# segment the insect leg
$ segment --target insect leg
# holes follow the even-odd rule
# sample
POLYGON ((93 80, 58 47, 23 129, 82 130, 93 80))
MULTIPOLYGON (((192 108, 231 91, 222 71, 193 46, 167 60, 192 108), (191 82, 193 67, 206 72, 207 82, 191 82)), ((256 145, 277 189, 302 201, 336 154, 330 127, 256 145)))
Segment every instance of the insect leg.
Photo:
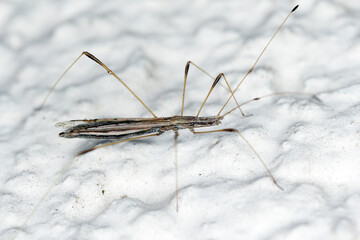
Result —
POLYGON ((86 51, 85 51, 81 53, 79 57, 76 58, 76 59, 65 71, 57 80, 54 84, 49 91, 47 95, 43 101, 40 107, 40 109, 44 106, 48 98, 55 88, 59 82, 64 76, 73 66, 80 58, 84 55, 88 57, 97 63, 101 66, 110 74, 123 84, 124 87, 129 91, 149 112, 154 118, 158 118, 157 117, 147 106, 132 90, 128 87, 122 79, 121 79, 110 69, 102 62, 100 60, 90 53, 86 51))
POLYGON ((13 239, 16 239, 17 235, 23 230, 27 223, 31 218, 51 191, 56 184, 58 183, 65 173, 72 165, 77 156, 83 155, 87 153, 96 149, 97 149, 120 143, 126 142, 138 139, 146 138, 159 135, 162 133, 160 132, 161 133, 156 133, 143 136, 140 136, 123 140, 109 143, 97 146, 80 152, 73 157, 63 168, 60 172, 55 180, 46 191, 28 216, 23 223, 18 229, 13 239))
POLYGON ((315 94, 308 93, 304 92, 274 92, 276 93, 271 93, 263 96, 254 98, 250 100, 246 101, 242 103, 236 107, 232 109, 223 115, 221 116, 223 117, 229 114, 235 110, 236 109, 251 102, 255 101, 268 97, 276 96, 287 95, 302 95, 306 96, 311 97, 321 102, 322 101, 318 98, 317 98, 315 94))
POLYGON ((231 95, 221 109, 218 114, 219 116, 223 110, 228 103, 231 98, 238 89, 242 83, 246 78, 254 69, 260 59, 265 51, 279 31, 282 27, 293 12, 297 9, 299 5, 298 5, 294 7, 283 21, 272 36, 260 54, 257 58, 253 65, 239 83, 235 89, 231 94, 231 95))
POLYGON ((178 185, 178 138, 179 134, 176 130, 175 133, 174 141, 175 151, 175 169, 176 185, 176 210, 178 213, 178 188, 179 190, 178 185))
POLYGON ((237 108, 239 108, 240 111, 244 118, 250 115, 245 115, 239 105, 237 99, 236 101, 235 95, 232 94, 233 92, 224 74, 225 73, 219 73, 217 77, 215 79, 212 86, 211 87, 208 93, 199 110, 196 116, 198 117, 200 113, 208 98, 218 82, 220 81, 221 77, 223 77, 223 78, 226 83, 229 90, 233 97, 235 102, 236 102, 237 108))
MULTIPOLYGON (((197 115, 198 116, 202 108, 213 89, 219 81, 222 75, 224 79, 231 94, 232 92, 232 91, 223 73, 221 73, 215 78, 212 76, 202 68, 200 67, 196 64, 190 61, 188 61, 185 67, 184 84, 183 92, 182 103, 181 116, 183 116, 184 105, 185 93, 186 86, 189 68, 191 64, 197 68, 212 79, 214 80, 214 82, 208 94, 200 108, 200 109, 197 115)), ((238 106, 238 103, 234 95, 232 95, 232 96, 238 106)), ((243 116, 245 116, 240 107, 239 108, 243 116)))
POLYGON ((193 131, 194 134, 214 133, 217 132, 234 132, 238 134, 242 139, 252 150, 258 159, 264 167, 266 170, 266 171, 272 180, 275 185, 280 189, 283 190, 283 188, 279 186, 274 177, 271 173, 269 169, 266 165, 265 163, 257 152, 254 148, 246 139, 237 129, 218 129, 220 130, 203 131, 197 132, 193 131))

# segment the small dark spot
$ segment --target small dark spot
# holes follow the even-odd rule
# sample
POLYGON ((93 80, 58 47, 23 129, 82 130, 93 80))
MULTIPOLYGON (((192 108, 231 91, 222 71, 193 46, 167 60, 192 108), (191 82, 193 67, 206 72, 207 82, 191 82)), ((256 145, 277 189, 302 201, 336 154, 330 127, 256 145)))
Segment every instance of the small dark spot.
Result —
POLYGON ((102 190, 102 194, 104 195, 105 190, 102 190))
POLYGON ((300 5, 296 5, 293 9, 292 12, 294 12, 299 6, 300 5))
POLYGON ((221 77, 223 74, 224 73, 220 73, 220 75, 219 73, 215 80, 212 86, 212 88, 214 88, 221 78, 221 77))
POLYGON ((189 67, 191 62, 189 61, 188 61, 185 68, 185 74, 186 76, 189 70, 189 67))
POLYGON ((254 98, 254 100, 259 100, 261 98, 256 97, 258 98, 254 98))

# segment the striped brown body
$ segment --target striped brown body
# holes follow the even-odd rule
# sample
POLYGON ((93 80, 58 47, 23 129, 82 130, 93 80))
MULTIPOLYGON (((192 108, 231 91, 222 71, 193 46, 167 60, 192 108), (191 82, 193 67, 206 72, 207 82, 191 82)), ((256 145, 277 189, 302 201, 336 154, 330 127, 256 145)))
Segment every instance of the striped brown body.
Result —
POLYGON ((188 129, 192 132, 195 128, 216 126, 220 124, 223 117, 219 116, 202 117, 188 116, 174 116, 170 117, 148 118, 113 118, 101 119, 79 120, 72 120, 70 121, 57 123, 56 126, 65 128, 65 131, 59 134, 60 137, 71 138, 103 139, 116 139, 120 140, 155 133, 161 134, 167 131, 172 130, 176 132, 180 129, 188 129))

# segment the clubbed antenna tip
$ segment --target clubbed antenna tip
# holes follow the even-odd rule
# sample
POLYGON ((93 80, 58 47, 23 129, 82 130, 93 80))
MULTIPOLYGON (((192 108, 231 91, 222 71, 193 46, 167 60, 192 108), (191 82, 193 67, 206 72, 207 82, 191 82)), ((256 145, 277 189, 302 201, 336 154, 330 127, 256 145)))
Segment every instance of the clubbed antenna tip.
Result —
POLYGON ((296 5, 293 9, 292 12, 294 12, 299 6, 300 5, 296 5))

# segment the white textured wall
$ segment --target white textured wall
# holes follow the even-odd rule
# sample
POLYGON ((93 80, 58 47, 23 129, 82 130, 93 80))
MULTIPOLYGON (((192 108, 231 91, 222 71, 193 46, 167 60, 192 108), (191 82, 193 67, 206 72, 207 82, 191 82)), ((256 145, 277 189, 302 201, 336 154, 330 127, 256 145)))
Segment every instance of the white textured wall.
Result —
MULTIPOLYGON (((296 91, 314 93, 320 100, 292 95, 265 99, 242 107, 252 117, 244 118, 236 111, 224 119, 222 127, 239 129, 260 154, 284 190, 276 188, 249 148, 235 135, 224 133, 194 136, 189 131, 182 131, 179 140, 179 213, 175 211, 175 183, 173 133, 168 133, 156 138, 122 144, 95 151, 78 158, 47 197, 19 235, 18 239, 339 239, 358 239, 360 235, 360 149, 360 2, 347 0, 317 1, 269 1, 265 0, 225 1, 185 1, 0 1, 0 239, 11 239, 67 162, 77 153, 100 142, 59 138, 55 123, 72 119, 111 117, 152 117, 116 80, 88 58, 82 58, 64 78, 41 111, 37 109, 53 83, 82 51, 87 50, 102 60, 128 84, 158 116, 180 115, 184 68, 186 61, 191 60, 206 69, 214 76, 221 72, 225 73, 232 87, 243 77, 277 27, 295 5, 300 4, 263 56, 255 70, 246 80, 236 95, 240 102, 276 91, 296 91)), ((196 113, 212 81, 191 66, 184 113, 191 116, 196 113)), ((216 89, 202 113, 206 115, 215 115, 229 94, 221 86, 216 89)))

